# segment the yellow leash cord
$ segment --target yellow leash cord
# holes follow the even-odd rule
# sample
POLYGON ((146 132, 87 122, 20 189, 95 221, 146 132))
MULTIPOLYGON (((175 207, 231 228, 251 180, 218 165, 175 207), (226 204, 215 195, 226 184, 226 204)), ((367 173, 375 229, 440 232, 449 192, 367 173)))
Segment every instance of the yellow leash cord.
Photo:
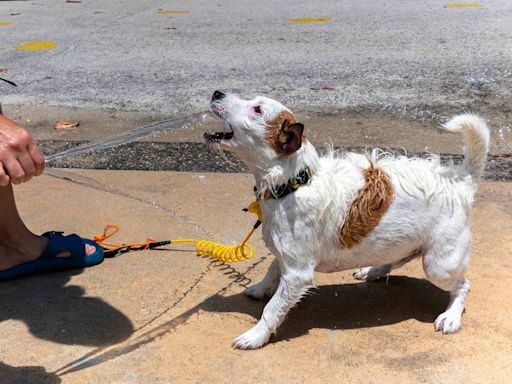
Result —
POLYGON ((207 240, 190 239, 186 238, 158 242, 152 239, 148 239, 143 243, 119 244, 106 243, 105 240, 111 237, 119 231, 119 226, 107 225, 101 235, 97 235, 93 238, 99 245, 103 247, 106 257, 112 257, 118 254, 134 250, 153 249, 163 245, 182 243, 195 243, 197 254, 204 257, 210 257, 228 263, 238 262, 250 259, 253 255, 253 250, 251 246, 248 242, 249 239, 262 222, 262 216, 259 201, 253 201, 245 211, 253 213, 257 215, 258 219, 254 226, 251 228, 242 242, 238 244, 231 246, 207 240))

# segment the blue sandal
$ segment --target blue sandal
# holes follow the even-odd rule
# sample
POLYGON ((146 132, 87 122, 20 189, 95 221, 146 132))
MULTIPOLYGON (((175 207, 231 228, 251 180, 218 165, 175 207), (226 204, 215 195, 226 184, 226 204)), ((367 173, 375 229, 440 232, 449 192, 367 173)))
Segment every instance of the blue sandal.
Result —
POLYGON ((89 267, 100 263, 104 260, 103 248, 91 240, 81 238, 80 236, 73 234, 67 236, 63 236, 62 232, 47 232, 42 235, 49 239, 48 245, 44 252, 34 261, 28 262, 0 272, 0 281, 5 281, 18 278, 40 273, 73 269, 89 267), (88 255, 85 254, 85 243, 95 247, 96 251, 88 255), (69 252, 70 256, 58 257, 56 256, 64 252, 69 252))

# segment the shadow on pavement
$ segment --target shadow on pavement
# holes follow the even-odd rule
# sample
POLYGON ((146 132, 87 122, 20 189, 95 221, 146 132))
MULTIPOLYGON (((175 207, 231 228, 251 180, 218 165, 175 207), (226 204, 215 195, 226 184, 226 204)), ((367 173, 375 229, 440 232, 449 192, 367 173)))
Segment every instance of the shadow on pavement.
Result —
POLYGON ((48 384, 54 384, 61 383, 62 380, 56 375, 52 373, 48 373, 43 367, 37 366, 16 367, 12 367, 0 362, 0 383, 3 384, 27 383, 48 384))
POLYGON ((0 322, 8 320, 18 320, 24 322, 35 337, 58 343, 71 345, 76 344, 86 346, 106 346, 121 342, 129 337, 133 331, 133 326, 129 319, 121 312, 99 298, 84 296, 84 289, 75 285, 66 286, 72 276, 83 271, 75 270, 36 276, 2 283, 0 291, 0 322))
MULTIPOLYGON (((340 330, 383 326, 397 323, 410 319, 415 319, 422 322, 433 323, 438 314, 444 311, 449 301, 449 294, 437 288, 426 280, 402 276, 391 276, 387 287, 384 280, 376 282, 352 284, 328 285, 320 286, 303 299, 296 308, 291 310, 284 323, 279 328, 276 337, 270 342, 275 342, 292 339, 307 334, 309 330, 314 328, 335 329, 340 330)), ((265 303, 254 302, 241 293, 233 296, 224 297, 216 295, 208 299, 201 305, 201 309, 213 312, 232 312, 245 313, 259 319, 265 303)))
MULTIPOLYGON (((273 338, 270 343, 292 339, 307 334, 312 328, 339 329, 349 329, 374 327, 398 323, 413 318, 423 322, 433 322, 437 315, 445 309, 449 301, 449 294, 438 289, 426 280, 401 276, 391 276, 387 287, 384 282, 330 285, 321 286, 308 296, 293 310, 289 314, 284 324, 279 327, 277 338, 273 338)), ((246 313, 258 320, 265 303, 251 300, 242 293, 229 296, 221 296, 222 290, 201 303, 189 309, 177 316, 159 325, 154 327, 123 343, 112 348, 99 348, 69 363, 58 370, 61 376, 105 363, 120 356, 128 354, 174 330, 178 326, 186 323, 189 318, 200 310, 221 313, 246 313)), ((232 348, 228 344, 225 348, 232 348)), ((233 334, 233 338, 239 335, 233 334)))

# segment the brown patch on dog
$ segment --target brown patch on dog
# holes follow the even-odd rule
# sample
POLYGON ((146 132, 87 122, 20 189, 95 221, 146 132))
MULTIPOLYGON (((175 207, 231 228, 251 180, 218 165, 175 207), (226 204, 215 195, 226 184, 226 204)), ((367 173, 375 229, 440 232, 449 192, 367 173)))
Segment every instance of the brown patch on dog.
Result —
POLYGON ((267 122, 267 143, 279 154, 289 154, 294 152, 301 147, 300 146, 306 142, 306 137, 302 134, 303 130, 303 125, 297 122, 295 117, 291 112, 283 111, 275 118, 267 122))
POLYGON ((346 219, 341 229, 339 238, 342 246, 348 249, 360 243, 366 236, 373 231, 389 208, 394 196, 394 189, 390 178, 382 169, 377 167, 370 161, 370 167, 363 170, 363 174, 365 177, 365 183, 358 193, 351 205, 346 219))
POLYGON ((273 120, 267 122, 268 127, 274 127, 278 129, 280 129, 280 128, 285 121, 288 121, 288 124, 292 124, 297 122, 295 117, 291 112, 287 111, 282 111, 273 120))

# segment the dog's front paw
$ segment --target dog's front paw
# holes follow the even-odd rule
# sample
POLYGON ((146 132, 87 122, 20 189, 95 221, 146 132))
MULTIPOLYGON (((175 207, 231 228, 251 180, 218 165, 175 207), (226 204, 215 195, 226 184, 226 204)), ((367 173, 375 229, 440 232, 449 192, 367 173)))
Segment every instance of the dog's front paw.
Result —
POLYGON ((270 337, 270 332, 266 331, 258 324, 234 340, 233 347, 240 349, 247 350, 257 349, 260 348, 267 343, 270 337))
POLYGON ((447 311, 440 314, 436 319, 434 323, 436 331, 442 331, 443 334, 451 334, 456 333, 460 331, 461 325, 461 316, 457 313, 452 312, 454 311, 447 311))

